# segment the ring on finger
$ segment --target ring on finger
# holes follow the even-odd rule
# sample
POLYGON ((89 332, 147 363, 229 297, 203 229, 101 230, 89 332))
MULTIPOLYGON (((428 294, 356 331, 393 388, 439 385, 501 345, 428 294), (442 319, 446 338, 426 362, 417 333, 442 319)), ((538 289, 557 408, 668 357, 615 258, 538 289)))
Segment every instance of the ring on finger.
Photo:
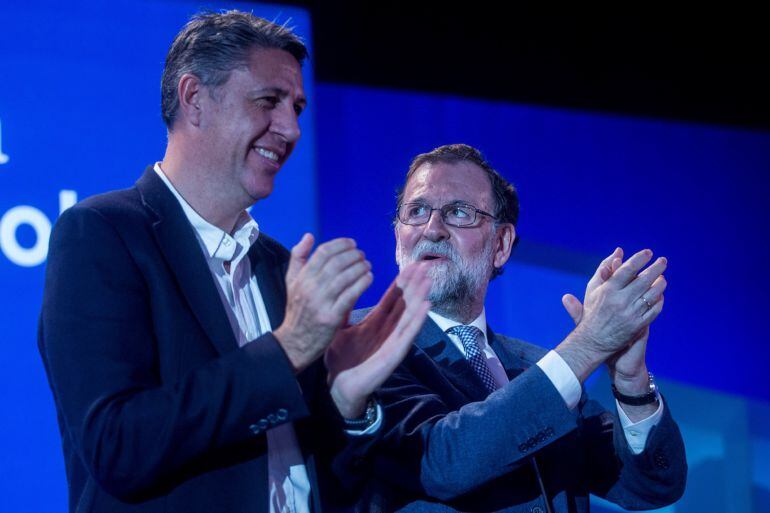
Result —
POLYGON ((652 304, 649 301, 645 296, 642 296, 641 299, 643 301, 647 308, 647 312, 648 311, 652 308, 652 304))

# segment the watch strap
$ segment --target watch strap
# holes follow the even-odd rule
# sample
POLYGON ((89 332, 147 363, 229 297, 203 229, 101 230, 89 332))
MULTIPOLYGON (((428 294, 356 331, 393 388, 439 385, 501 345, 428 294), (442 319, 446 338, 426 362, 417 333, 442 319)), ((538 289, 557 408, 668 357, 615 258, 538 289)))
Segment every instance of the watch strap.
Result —
POLYGON ((641 406, 654 403, 658 400, 658 391, 652 374, 648 372, 649 382, 649 387, 647 392, 638 396, 631 396, 623 394, 617 390, 614 384, 611 385, 613 396, 621 403, 632 406, 641 406))

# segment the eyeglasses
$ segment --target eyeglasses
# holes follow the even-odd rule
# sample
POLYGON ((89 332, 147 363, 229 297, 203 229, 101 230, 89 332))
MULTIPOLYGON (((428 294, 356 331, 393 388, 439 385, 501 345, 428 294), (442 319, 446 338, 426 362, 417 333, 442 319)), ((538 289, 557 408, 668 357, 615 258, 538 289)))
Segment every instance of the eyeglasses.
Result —
POLYGON ((428 205, 421 203, 405 203, 398 207, 397 216, 401 223, 414 226, 428 223, 434 210, 440 211, 444 224, 457 227, 469 227, 475 225, 477 218, 477 213, 497 220, 496 216, 484 211, 470 205, 453 203, 445 205, 439 208, 433 208, 428 205))

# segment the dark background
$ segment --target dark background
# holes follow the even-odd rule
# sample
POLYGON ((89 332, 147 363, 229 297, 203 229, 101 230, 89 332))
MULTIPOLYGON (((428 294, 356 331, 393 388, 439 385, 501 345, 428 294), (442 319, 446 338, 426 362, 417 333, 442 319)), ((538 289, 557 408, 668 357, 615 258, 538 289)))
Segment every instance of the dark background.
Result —
POLYGON ((637 10, 615 7, 591 10, 584 7, 553 6, 536 8, 526 3, 471 2, 460 8, 444 3, 390 2, 376 4, 317 0, 284 2, 309 8, 313 21, 314 66, 317 80, 509 100, 515 102, 740 126, 770 130, 768 51, 770 40, 767 18, 757 9, 722 3, 710 8, 701 3, 692 8, 640 4, 637 10))

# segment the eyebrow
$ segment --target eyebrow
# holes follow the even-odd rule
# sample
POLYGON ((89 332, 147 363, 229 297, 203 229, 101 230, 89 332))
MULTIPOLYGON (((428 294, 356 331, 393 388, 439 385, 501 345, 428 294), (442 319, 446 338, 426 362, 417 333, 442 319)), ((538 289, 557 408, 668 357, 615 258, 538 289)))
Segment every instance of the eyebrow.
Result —
MULTIPOLYGON (((457 205, 459 204, 471 206, 475 206, 473 203, 466 200, 459 199, 455 199, 441 205, 442 207, 446 205, 457 205)), ((426 200, 423 196, 417 196, 404 203, 411 203, 430 204, 430 202, 426 200)))

